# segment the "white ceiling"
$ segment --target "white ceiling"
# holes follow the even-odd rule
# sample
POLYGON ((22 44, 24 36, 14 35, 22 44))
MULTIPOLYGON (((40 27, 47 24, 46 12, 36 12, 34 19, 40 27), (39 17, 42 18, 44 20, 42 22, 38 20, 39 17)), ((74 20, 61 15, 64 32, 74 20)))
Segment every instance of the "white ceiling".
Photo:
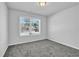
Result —
POLYGON ((58 12, 67 8, 69 8, 79 4, 78 2, 48 2, 46 6, 44 7, 40 7, 37 2, 7 2, 8 7, 11 8, 20 10, 34 13, 46 16, 48 16, 54 13, 58 12))

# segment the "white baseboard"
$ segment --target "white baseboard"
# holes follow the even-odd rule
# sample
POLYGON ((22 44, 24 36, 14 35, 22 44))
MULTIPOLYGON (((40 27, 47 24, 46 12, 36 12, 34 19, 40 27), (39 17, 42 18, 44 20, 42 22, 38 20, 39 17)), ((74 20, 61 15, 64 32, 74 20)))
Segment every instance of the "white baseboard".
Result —
POLYGON ((52 39, 48 39, 50 40, 58 43, 64 45, 72 48, 77 49, 79 50, 79 48, 75 46, 68 44, 67 44, 63 42, 56 41, 54 38, 54 40, 52 39))
POLYGON ((8 47, 6 47, 3 52, 0 56, 0 57, 4 57, 5 54, 8 47))
POLYGON ((9 44, 9 46, 14 45, 25 43, 27 43, 37 41, 47 39, 45 38, 39 38, 41 39, 29 40, 31 41, 20 42, 12 44, 9 44))

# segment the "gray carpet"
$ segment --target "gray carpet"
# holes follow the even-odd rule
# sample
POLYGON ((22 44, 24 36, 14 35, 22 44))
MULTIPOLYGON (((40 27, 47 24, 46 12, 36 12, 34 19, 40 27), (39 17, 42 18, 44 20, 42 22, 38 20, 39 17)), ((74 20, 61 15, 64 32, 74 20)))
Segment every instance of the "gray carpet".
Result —
POLYGON ((40 41, 39 41, 28 43, 21 44, 8 47, 8 48, 4 56, 5 57, 79 57, 79 50, 73 49, 75 48, 68 47, 58 43, 48 40, 42 40, 40 41))

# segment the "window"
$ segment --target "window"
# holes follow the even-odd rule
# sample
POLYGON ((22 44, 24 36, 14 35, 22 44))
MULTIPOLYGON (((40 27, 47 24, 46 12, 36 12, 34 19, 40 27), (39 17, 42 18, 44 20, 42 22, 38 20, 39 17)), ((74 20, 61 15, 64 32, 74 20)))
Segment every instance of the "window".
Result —
POLYGON ((28 17, 22 16, 19 18, 20 23, 19 21, 20 25, 19 23, 20 27, 20 36, 25 36, 32 35, 36 35, 40 34, 40 19, 39 18, 31 17, 32 18, 28 17))

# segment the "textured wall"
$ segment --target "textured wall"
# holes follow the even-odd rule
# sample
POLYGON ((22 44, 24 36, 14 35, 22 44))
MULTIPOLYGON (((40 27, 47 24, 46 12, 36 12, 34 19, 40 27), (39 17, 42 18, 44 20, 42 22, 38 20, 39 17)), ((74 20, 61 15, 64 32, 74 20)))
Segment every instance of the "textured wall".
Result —
POLYGON ((8 46, 8 18, 7 20, 8 16, 8 12, 6 4, 4 2, 0 2, 0 56, 3 56, 8 46))
POLYGON ((47 20, 49 20, 48 23, 48 33, 49 39, 52 39, 50 40, 55 41, 69 46, 79 49, 79 5, 76 6, 68 9, 67 9, 56 14, 52 16, 47 20))
POLYGON ((46 39, 46 31, 47 33, 46 28, 47 30, 46 25, 47 25, 46 22, 46 17, 45 17, 38 15, 37 15, 30 13, 18 10, 13 9, 9 9, 9 45, 11 45, 23 43, 35 41, 39 40, 46 39), (30 16, 32 16, 39 17, 41 21, 41 31, 40 35, 36 35, 26 36, 20 37, 19 34, 19 17, 21 16, 27 16, 25 17, 30 16))

